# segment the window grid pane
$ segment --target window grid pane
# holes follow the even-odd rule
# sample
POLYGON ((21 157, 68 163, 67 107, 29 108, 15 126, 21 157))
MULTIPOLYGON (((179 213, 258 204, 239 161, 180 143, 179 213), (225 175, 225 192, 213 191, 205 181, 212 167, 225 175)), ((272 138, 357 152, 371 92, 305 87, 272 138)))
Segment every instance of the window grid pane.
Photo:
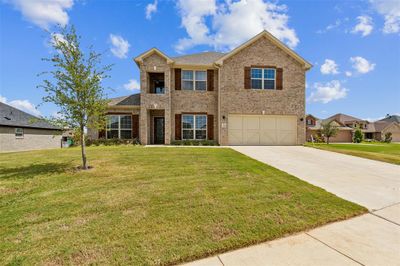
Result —
POLYGON ((131 131, 132 125, 131 120, 131 116, 127 115, 125 116, 120 116, 120 128, 123 129, 130 129, 131 131))
POLYGON ((264 79, 273 79, 271 80, 275 79, 275 70, 273 69, 264 69, 264 79))
POLYGON ((275 89, 275 80, 264 80, 264 89, 275 89))
POLYGON ((206 129, 207 117, 204 115, 198 115, 194 118, 196 118, 196 129, 206 129))
POLYGON ((183 80, 182 82, 182 86, 183 90, 192 90, 194 89, 193 85, 193 81, 191 81, 183 80))
POLYGON ((183 70, 182 73, 182 79, 185 80, 193 80, 193 71, 183 70))
POLYGON ((183 130, 183 139, 194 139, 193 132, 193 130, 183 130))
POLYGON ((196 81, 206 81, 206 71, 195 71, 195 77, 196 81))
POLYGON ((196 90, 206 90, 206 81, 196 81, 195 84, 196 82, 195 86, 196 90))
POLYGON ((186 129, 193 129, 194 127, 194 116, 192 115, 183 115, 182 124, 183 128, 186 129))
POLYGON ((254 79, 262 79, 262 69, 260 69, 252 68, 251 71, 251 78, 254 79))

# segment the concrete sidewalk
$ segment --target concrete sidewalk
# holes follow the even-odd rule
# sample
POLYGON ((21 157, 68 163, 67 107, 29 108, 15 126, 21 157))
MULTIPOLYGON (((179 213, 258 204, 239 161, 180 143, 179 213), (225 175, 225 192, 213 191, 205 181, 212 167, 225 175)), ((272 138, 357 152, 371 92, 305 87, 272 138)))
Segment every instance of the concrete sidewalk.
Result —
POLYGON ((383 265, 400 265, 400 167, 395 165, 332 152, 303 147, 231 147, 246 155, 280 169, 308 182, 321 187, 343 198, 357 203, 370 209, 370 213, 344 221, 329 224, 310 231, 222 254, 186 264, 193 266, 249 265, 253 266, 262 265, 383 265))
POLYGON ((188 266, 234 266, 239 265, 244 266, 273 265, 275 266, 286 265, 380 265, 384 266, 396 265, 400 265, 400 203, 390 207, 341 222, 334 223, 303 233, 245 248, 233 251, 186 264, 188 266))

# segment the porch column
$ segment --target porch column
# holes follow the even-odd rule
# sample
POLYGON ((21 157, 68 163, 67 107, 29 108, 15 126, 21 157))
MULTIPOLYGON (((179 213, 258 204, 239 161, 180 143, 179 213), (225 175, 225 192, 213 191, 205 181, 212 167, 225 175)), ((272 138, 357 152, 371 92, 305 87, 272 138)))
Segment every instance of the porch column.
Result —
POLYGON ((150 125, 148 122, 148 115, 149 117, 148 110, 144 107, 142 106, 140 110, 140 115, 139 132, 140 143, 143 145, 147 145, 148 143, 148 128, 150 125))

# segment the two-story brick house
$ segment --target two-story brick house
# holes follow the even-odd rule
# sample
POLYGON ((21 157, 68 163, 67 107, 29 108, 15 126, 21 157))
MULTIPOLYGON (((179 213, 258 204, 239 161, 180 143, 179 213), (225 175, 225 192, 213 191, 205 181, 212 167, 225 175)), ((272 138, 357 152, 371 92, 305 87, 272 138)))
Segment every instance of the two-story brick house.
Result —
MULTIPOLYGON (((220 145, 296 145, 305 143, 305 73, 312 65, 265 30, 245 43, 228 53, 207 52, 176 57, 170 57, 154 47, 134 59, 140 70, 140 95, 134 95, 112 99, 108 113, 110 122, 103 137, 139 137, 141 144, 170 144, 172 140, 192 139, 217 141, 220 145)), ((91 132, 91 137, 98 137, 97 132, 91 132)))

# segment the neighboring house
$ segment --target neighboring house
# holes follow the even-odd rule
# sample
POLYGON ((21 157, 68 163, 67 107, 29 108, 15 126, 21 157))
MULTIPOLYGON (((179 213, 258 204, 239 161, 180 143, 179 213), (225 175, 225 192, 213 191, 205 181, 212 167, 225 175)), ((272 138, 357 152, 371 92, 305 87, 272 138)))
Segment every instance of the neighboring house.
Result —
POLYGON ((60 148, 61 144, 61 129, 50 124, 34 116, 24 112, 6 104, 0 102, 0 152, 13 151, 18 151, 53 148, 60 148))
POLYGON ((325 119, 319 119, 311 115, 306 115, 306 135, 307 141, 312 141, 311 135, 314 139, 321 134, 320 132, 322 123, 328 123, 332 121, 339 129, 338 134, 334 137, 330 138, 330 142, 352 142, 354 131, 359 127, 364 134, 364 139, 369 140, 376 140, 380 141, 385 139, 385 134, 389 132, 392 133, 392 142, 400 142, 400 123, 398 122, 399 116, 389 116, 386 118, 378 121, 372 122, 343 114, 337 114, 325 119))
POLYGON ((154 47, 134 59, 140 70, 140 94, 112 99, 109 105, 107 130, 103 133, 90 130, 90 137, 120 138, 139 137, 141 144, 169 144, 175 140, 195 139, 200 140, 213 140, 222 145, 297 145, 305 143, 305 72, 311 68, 310 64, 268 32, 264 31, 228 53, 207 52, 176 57, 170 57, 154 47))

